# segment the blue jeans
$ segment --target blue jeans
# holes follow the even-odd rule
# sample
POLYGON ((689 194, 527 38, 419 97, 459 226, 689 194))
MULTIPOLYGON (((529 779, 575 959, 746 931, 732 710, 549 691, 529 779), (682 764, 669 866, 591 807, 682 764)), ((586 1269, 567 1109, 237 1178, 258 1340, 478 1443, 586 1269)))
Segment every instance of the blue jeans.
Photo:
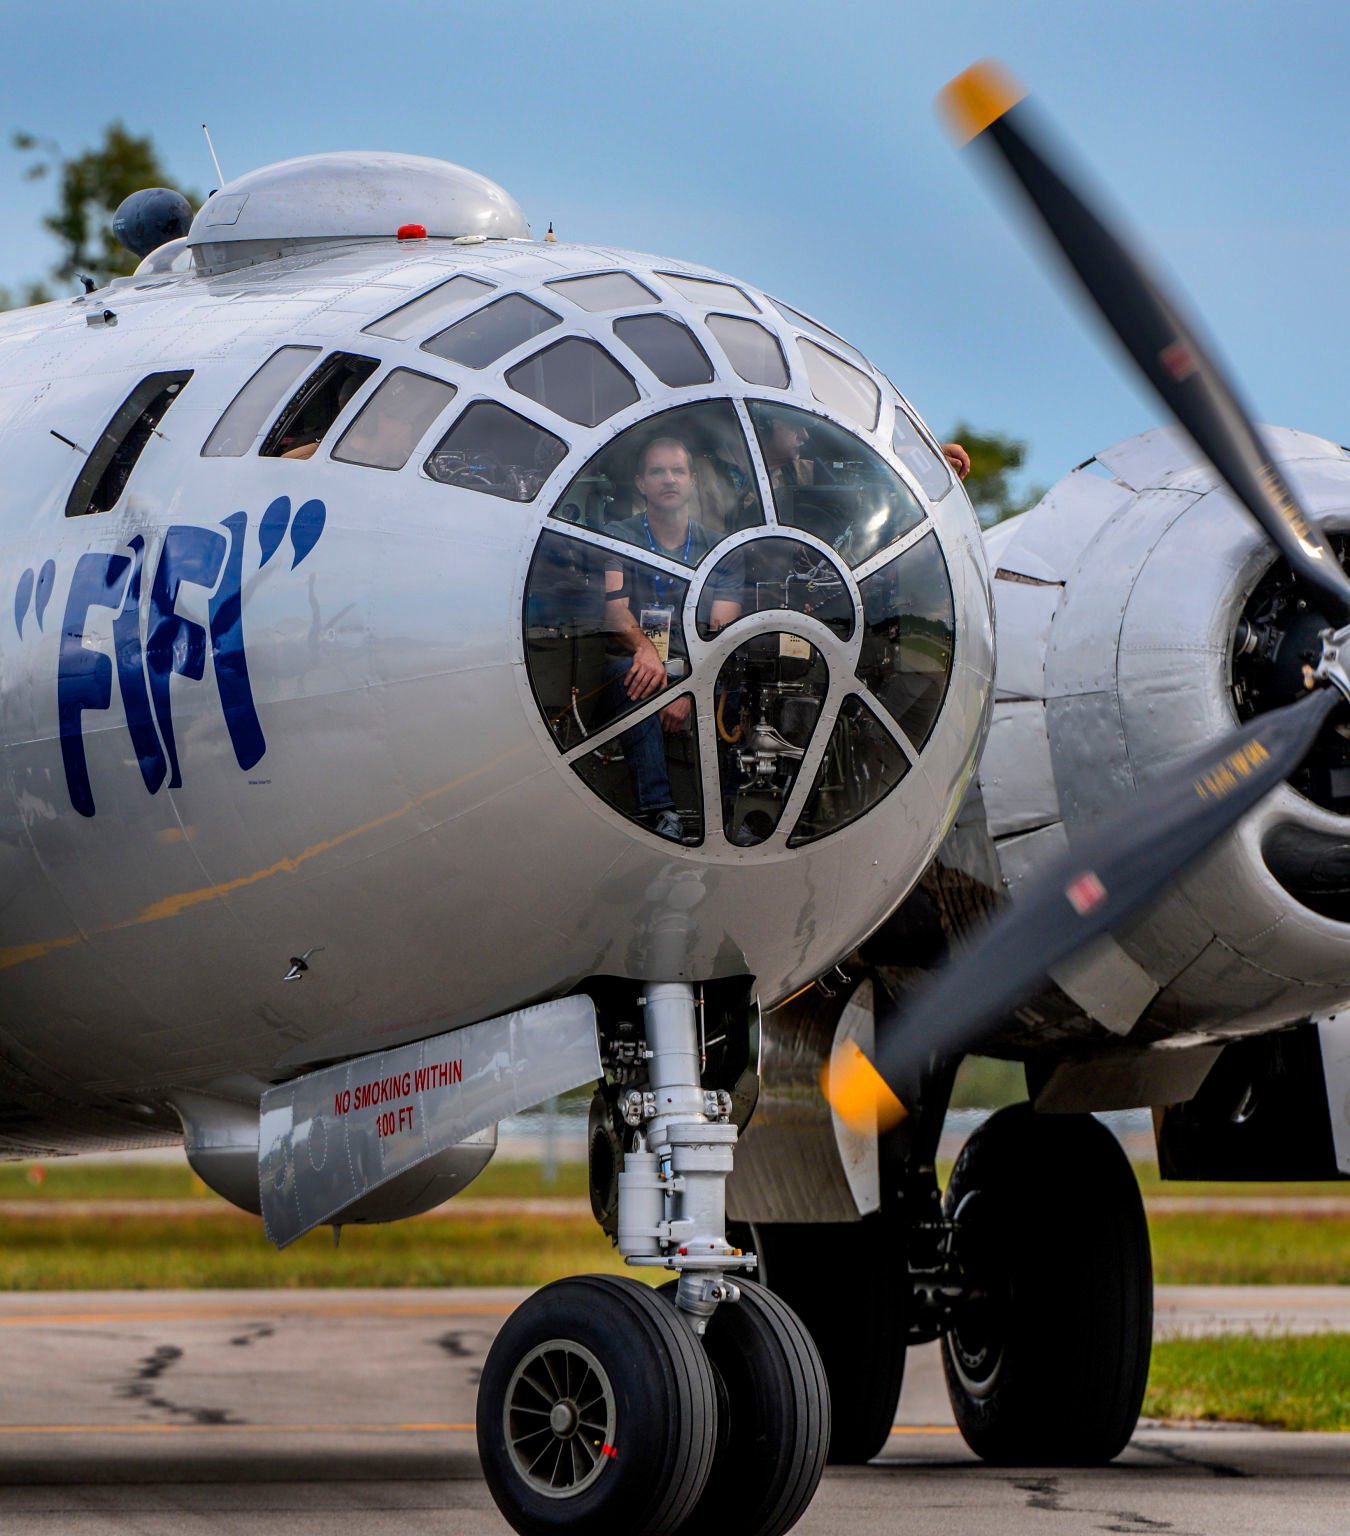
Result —
MULTIPOLYGON (((639 816, 651 816, 676 807, 667 765, 665 737, 658 710, 622 733, 619 737, 639 816)), ((617 714, 631 702, 621 682, 632 666, 632 657, 612 659, 606 666, 606 675, 609 680, 611 709, 617 714)))

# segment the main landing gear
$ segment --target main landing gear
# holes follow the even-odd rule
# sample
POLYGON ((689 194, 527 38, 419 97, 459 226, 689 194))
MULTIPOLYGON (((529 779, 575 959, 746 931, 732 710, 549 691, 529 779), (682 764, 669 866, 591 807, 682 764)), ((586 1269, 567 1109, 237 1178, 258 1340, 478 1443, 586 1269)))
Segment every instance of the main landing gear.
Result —
POLYGON ((997 1112, 970 1138, 957 1161, 944 1200, 966 1284, 943 1343, 948 1392, 961 1432, 975 1453, 996 1464, 1097 1465, 1115 1458, 1134 1433, 1147 1380, 1152 1333, 1151 1253, 1143 1205, 1132 1170, 1116 1139, 1088 1115, 1036 1116, 1024 1103, 997 1112))
POLYGON ((519 1307, 498 1335, 486 1359, 476 1413, 479 1450, 488 1486, 503 1516, 524 1536, 558 1531, 653 1536, 730 1520, 738 1536, 781 1536, 805 1511, 822 1475, 830 1432, 829 1396, 818 1352, 802 1324, 784 1302, 750 1281, 729 1278, 755 1261, 725 1240, 725 1188, 737 1135, 728 1094, 702 1088, 699 1024, 692 990, 684 984, 651 984, 644 989, 643 1042, 625 1059, 645 1063, 619 1102, 632 1134, 618 1178, 617 1244, 630 1263, 674 1271, 678 1278, 658 1292, 630 1278, 587 1276, 547 1285, 519 1307))

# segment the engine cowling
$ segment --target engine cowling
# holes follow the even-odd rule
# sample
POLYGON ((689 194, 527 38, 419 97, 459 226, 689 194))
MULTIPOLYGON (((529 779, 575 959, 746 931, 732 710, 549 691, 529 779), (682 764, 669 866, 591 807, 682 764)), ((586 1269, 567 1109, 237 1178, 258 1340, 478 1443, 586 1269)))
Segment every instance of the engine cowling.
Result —
MULTIPOLYGON (((1066 475, 1029 513, 992 531, 987 539, 997 610, 998 658, 996 705, 977 783, 928 880, 949 928, 961 929, 977 911, 1009 898, 1066 844, 1068 833, 1112 810, 1124 793, 1254 713, 1286 702, 1303 687, 1302 666, 1320 650, 1315 598, 1299 589, 1265 537, 1180 430, 1165 427, 1128 440, 1066 475)), ((1075 1074, 1072 1059, 1054 1074, 1064 1109, 1188 1099, 1227 1038, 1327 1013, 1350 997, 1350 744, 1332 735, 1292 781, 1273 793, 1139 921, 1052 973, 1054 982, 1009 1021, 1008 1040, 1021 1054, 1072 1039, 1092 1069, 1075 1074)), ((1286 429, 1264 429, 1269 448, 1313 517, 1330 533, 1350 530, 1350 454, 1329 441, 1286 429)))

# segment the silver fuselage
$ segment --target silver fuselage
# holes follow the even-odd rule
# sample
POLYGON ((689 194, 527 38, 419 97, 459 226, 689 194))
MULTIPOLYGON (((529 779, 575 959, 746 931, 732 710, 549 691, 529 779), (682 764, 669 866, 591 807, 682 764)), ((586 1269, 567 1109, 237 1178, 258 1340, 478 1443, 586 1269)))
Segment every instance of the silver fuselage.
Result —
MULTIPOLYGON (((663 980, 748 976, 766 1001, 810 983, 888 916, 928 864, 968 785, 986 728, 993 654, 987 575, 976 521, 958 488, 935 504, 915 487, 947 562, 956 613, 955 662, 940 717, 902 782, 864 817, 813 844, 788 848, 792 813, 759 848, 741 849, 716 834, 694 849, 664 845, 610 808, 584 784, 548 733, 525 674, 521 603, 533 548, 562 490, 607 438, 658 409, 703 398, 763 397, 722 361, 699 310, 650 273, 702 270, 623 253, 512 240, 474 246, 389 240, 339 244, 213 277, 177 271, 0 319, 0 516, 7 598, 0 634, 0 849, 0 1100, 12 1107, 0 1148, 26 1146, 24 1127, 46 1127, 44 1145, 78 1145, 74 1110, 98 1102, 108 1136, 171 1088, 235 1090, 326 1060, 405 1042, 565 992, 591 975, 663 980), (452 381, 464 402, 507 395, 504 374, 528 346, 475 373, 362 329, 409 297, 459 271, 526 294, 561 275, 617 268, 643 276, 718 362, 714 384, 674 391, 635 368, 640 401, 594 429, 529 411, 567 443, 568 453, 532 501, 518 502, 434 482, 420 467, 440 422, 399 472, 333 461, 328 451, 391 367, 452 381), (280 345, 358 352, 379 364, 312 459, 202 457, 203 444, 242 386, 280 345), (178 770, 151 791, 118 680, 149 621, 127 616, 130 575, 106 605, 72 592, 82 557, 136 559, 144 610, 174 529, 211 530, 215 586, 187 577, 160 596, 183 622, 150 703, 161 751, 169 723, 178 770), (66 501, 91 445, 139 379, 169 369, 193 374, 108 512, 68 517, 66 501), (247 768, 227 720, 221 658, 208 639, 229 622, 246 663, 262 751, 247 768), (69 753, 82 751, 92 815, 73 805, 69 753), (240 597, 233 615, 219 597, 232 559, 240 597), (323 519, 299 533, 300 510, 318 501, 323 519), (283 978, 312 950, 298 984, 283 978)), ((793 623, 832 662, 831 713, 847 690, 854 651, 818 624, 793 623)), ((710 730, 717 663, 749 630, 707 643, 693 690, 710 730)), ((611 315, 568 310, 565 334, 607 336, 611 315)), ((821 760, 829 730, 817 729, 796 785, 798 807, 821 760)), ((877 374, 884 402, 873 446, 888 453, 895 390, 877 374)), ((784 398, 824 414, 797 360, 784 398)), ((794 328, 760 305, 794 360, 794 328)))

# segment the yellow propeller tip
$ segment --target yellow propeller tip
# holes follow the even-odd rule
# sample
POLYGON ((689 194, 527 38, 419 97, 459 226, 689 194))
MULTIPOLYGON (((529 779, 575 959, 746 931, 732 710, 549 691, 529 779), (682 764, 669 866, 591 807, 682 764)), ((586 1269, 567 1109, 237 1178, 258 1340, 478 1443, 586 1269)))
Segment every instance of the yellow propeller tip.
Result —
POLYGON ((891 1128, 904 1118, 908 1111, 855 1042, 845 1041, 838 1046, 822 1070, 821 1084, 824 1095, 834 1111, 849 1128, 860 1134, 868 1135, 891 1128))
POLYGON ((946 85, 938 95, 939 108, 959 146, 965 146, 1026 96, 1027 92, 1010 72, 995 61, 985 60, 974 64, 946 85))

